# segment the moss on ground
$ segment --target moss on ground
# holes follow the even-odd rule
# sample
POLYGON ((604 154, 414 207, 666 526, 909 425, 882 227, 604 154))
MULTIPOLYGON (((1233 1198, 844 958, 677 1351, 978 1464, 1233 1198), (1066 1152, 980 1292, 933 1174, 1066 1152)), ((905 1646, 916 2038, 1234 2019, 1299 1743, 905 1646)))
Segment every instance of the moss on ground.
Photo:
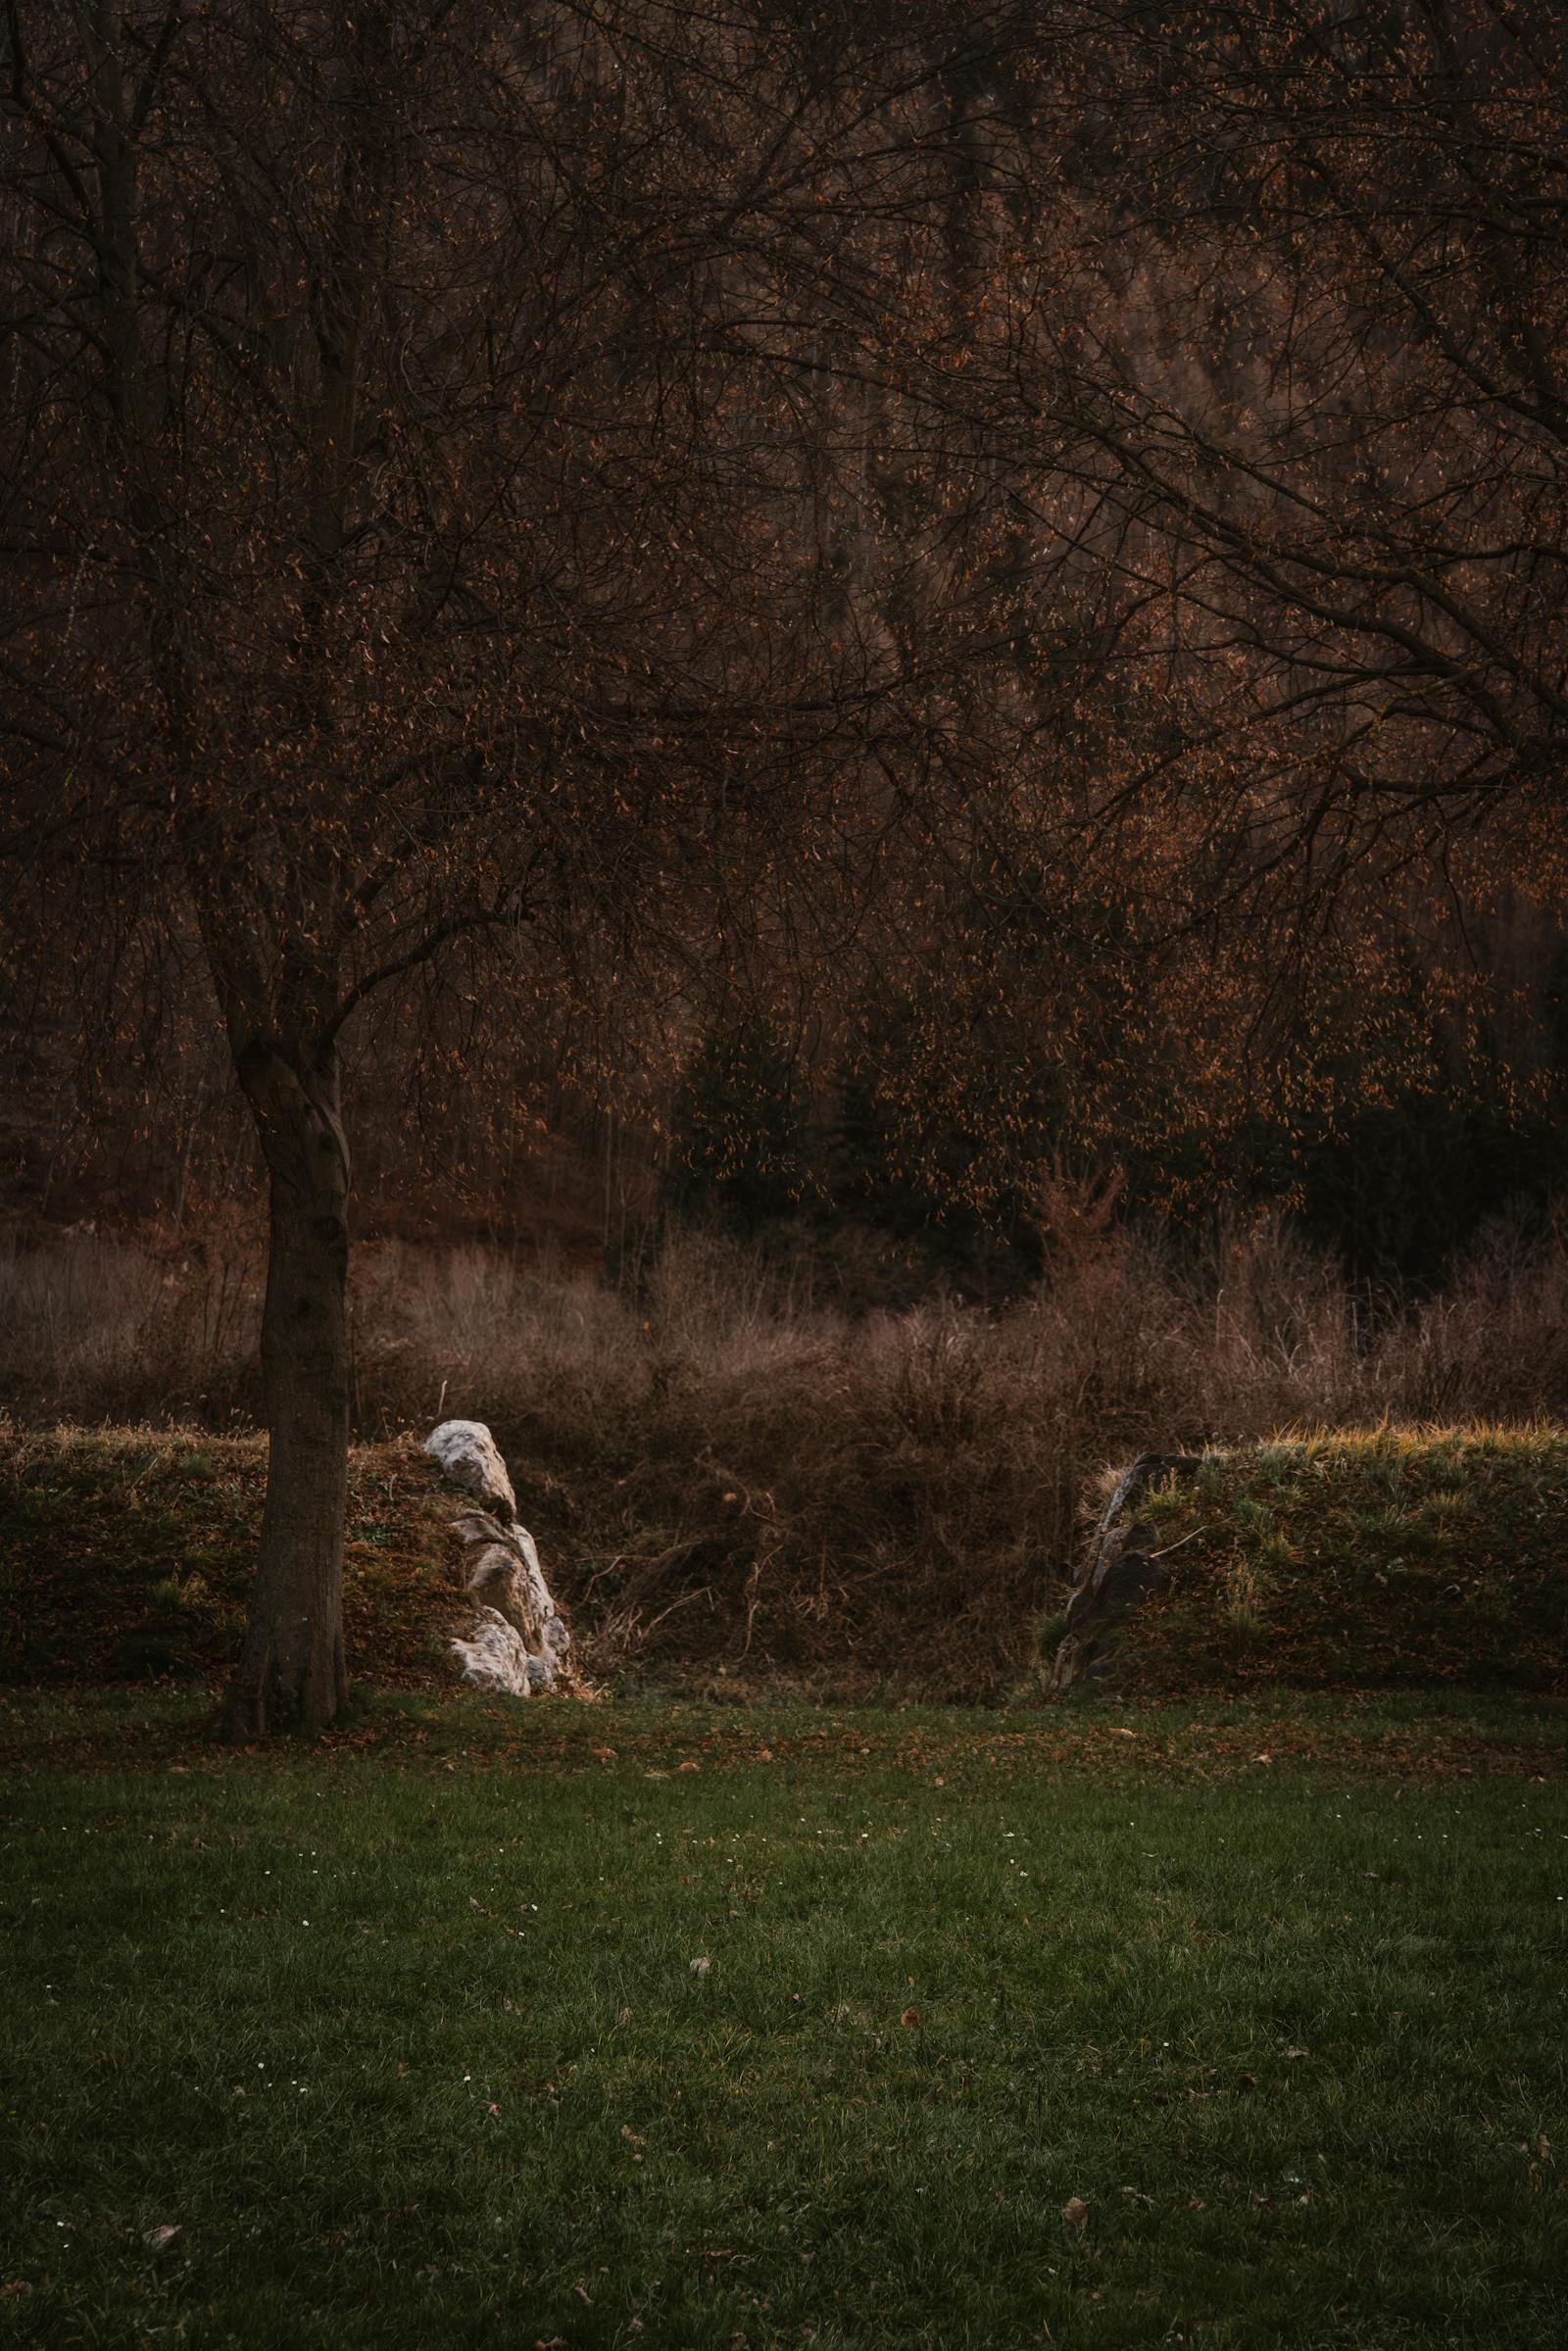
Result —
MULTIPOLYGON (((1171 1586, 1125 1626, 1101 1687, 1154 1695, 1226 1688, 1500 1687, 1568 1694, 1568 1433, 1524 1425, 1323 1436, 1209 1452, 1193 1483, 1152 1493, 1138 1509, 1170 1552, 1171 1586)), ((265 1484, 266 1440, 176 1430, 15 1430, 0 1423, 0 1682, 79 1683, 220 1677, 234 1654, 249 1596, 265 1484)), ((352 1669, 362 1680, 392 1688, 451 1687, 447 1641, 460 1615, 449 1528, 455 1505, 411 1437, 352 1449, 345 1606, 352 1669)), ((592 1558, 580 1534, 574 1559, 550 1558, 569 1603, 576 1585, 579 1630, 593 1640, 592 1558)), ((917 1683, 923 1658, 878 1649, 872 1662, 888 1682, 917 1683)), ((751 1684, 776 1682, 777 1667, 754 1658, 751 1684)), ((692 1668, 706 1660, 707 1623, 693 1637, 692 1668)))
MULTIPOLYGON (((254 1573, 268 1460, 265 1438, 174 1430, 62 1429, 24 1432, 0 1426, 0 1680, 23 1683, 209 1677, 223 1672, 238 1646, 254 1573)), ((458 1610, 448 1528, 454 1503, 412 1439, 352 1448, 345 1570, 345 1632, 357 1671, 388 1687, 415 1687, 451 1674, 444 1645, 458 1610)))
POLYGON ((1153 1548, 1170 1547, 1171 1585, 1124 1629, 1109 1675, 1120 1685, 1155 1693, 1225 1685, 1363 1688, 1452 1684, 1568 1690, 1568 1432, 1529 1425, 1321 1435, 1210 1452, 1195 1480, 1158 1489, 1140 1503, 1137 1515, 1154 1529, 1153 1548))

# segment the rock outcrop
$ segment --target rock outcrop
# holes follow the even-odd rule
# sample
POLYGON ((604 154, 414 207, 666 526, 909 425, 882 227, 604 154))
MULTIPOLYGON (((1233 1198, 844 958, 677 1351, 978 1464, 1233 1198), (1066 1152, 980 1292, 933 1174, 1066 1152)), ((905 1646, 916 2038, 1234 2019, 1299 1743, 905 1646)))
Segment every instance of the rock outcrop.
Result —
POLYGON ((435 1428, 423 1447, 452 1481, 483 1505, 465 1512, 452 1523, 463 1545, 463 1582, 478 1612, 470 1637, 451 1642, 466 1681, 478 1688, 523 1697, 547 1690, 577 1690, 569 1633, 550 1592, 531 1534, 517 1520, 514 1494, 506 1465, 486 1426, 468 1421, 450 1421, 435 1428))
POLYGON ((1170 1578, 1161 1555, 1150 1550, 1153 1530, 1139 1520, 1125 1521, 1139 1497, 1157 1482, 1192 1478, 1201 1465, 1198 1456, 1150 1453, 1139 1457, 1117 1482, 1093 1537, 1067 1603, 1064 1629, 1047 1685, 1048 1695, 1059 1695, 1102 1661, 1103 1652, 1115 1631, 1151 1592, 1165 1588, 1170 1578))
POLYGON ((450 1481, 476 1498, 483 1508, 499 1512, 509 1524, 516 1519, 515 1495, 503 1458, 486 1425, 465 1420, 454 1420, 440 1423, 426 1439, 423 1450, 434 1458, 450 1481))
POLYGON ((538 1661, 530 1658, 522 1641, 514 1627, 494 1607, 482 1606, 469 1640, 454 1639, 451 1645, 462 1664, 463 1680, 480 1690, 515 1695, 529 1695, 534 1688, 543 1686, 542 1675, 537 1685, 530 1670, 538 1661))

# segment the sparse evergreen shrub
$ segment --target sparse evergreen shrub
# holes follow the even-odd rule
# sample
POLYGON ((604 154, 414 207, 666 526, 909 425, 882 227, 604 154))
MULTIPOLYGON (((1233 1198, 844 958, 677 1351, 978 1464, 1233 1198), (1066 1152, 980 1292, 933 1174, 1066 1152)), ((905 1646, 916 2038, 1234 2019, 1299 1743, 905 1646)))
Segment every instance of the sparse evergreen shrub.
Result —
POLYGON ((671 1109, 669 1153, 661 1184, 661 1205, 666 1212, 699 1220, 716 1217, 749 1237, 802 1213, 815 1195, 815 1155, 807 1093, 797 1063, 775 1024, 756 1014, 726 1027, 710 1027, 686 1069, 671 1109))
POLYGON ((1306 1232, 1332 1246, 1353 1278, 1426 1288, 1436 1285, 1491 1219, 1543 1210, 1560 1172, 1561 1135, 1555 1121, 1540 1109, 1508 1102, 1500 1084, 1488 1091, 1413 1093, 1356 1110, 1339 1130, 1323 1135, 1303 1155, 1300 1216, 1306 1232))
POLYGON ((1063 1132, 1061 1079, 1051 1055, 1001 1001, 980 1011, 945 1005, 931 974, 905 992, 885 991, 861 1004, 833 1076, 827 1182, 834 1210, 919 1249, 932 1274, 988 1291, 1015 1292, 1038 1278, 1044 1261, 1037 1208, 1040 1188, 1061 1155, 1063 1132))

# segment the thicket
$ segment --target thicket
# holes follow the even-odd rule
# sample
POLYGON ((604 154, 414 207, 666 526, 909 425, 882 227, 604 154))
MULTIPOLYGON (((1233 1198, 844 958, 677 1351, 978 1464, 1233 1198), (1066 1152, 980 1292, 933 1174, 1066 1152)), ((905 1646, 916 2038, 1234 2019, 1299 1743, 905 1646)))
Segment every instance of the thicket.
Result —
POLYGON ((935 1278, 980 1298, 1015 1295, 1048 1274, 1063 1221, 1118 1219, 1200 1251, 1225 1220, 1274 1213, 1358 1285, 1432 1295, 1490 1232, 1544 1237, 1563 1192, 1568 1159, 1568 1031, 1563 1022, 1559 957, 1527 1008, 1531 1035, 1524 1055, 1505 1051, 1493 1026, 1445 1006, 1435 976, 1410 957, 1372 1006, 1306 1001, 1250 1087, 1236 1070, 1218 1087, 1193 1069, 1193 1039, 1128 1036, 1130 1005, 1116 1013, 1114 963, 1099 970, 1106 996, 1087 1025, 1076 1006, 1052 1013, 1020 988, 974 994, 937 963, 854 1004, 831 1054, 811 1058, 757 1014, 705 1034, 675 1097, 662 1200, 679 1215, 846 1260, 845 1224, 891 1244, 907 1288, 935 1278))

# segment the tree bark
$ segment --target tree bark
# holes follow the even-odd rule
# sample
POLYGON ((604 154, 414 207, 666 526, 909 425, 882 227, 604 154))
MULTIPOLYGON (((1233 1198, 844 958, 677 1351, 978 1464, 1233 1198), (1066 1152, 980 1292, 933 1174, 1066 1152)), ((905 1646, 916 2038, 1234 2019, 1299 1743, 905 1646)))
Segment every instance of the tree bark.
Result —
POLYGON ((257 1120, 270 1180, 270 1257, 262 1335, 262 1362, 270 1452, 257 1582, 246 1638, 221 1714, 227 1736, 245 1741, 286 1729, 313 1735, 333 1722, 346 1696, 341 1602, 350 1392, 347 1299, 349 1162, 340 1119, 337 1056, 331 1046, 299 1057, 270 1047, 239 1059, 240 1079, 257 1120))

